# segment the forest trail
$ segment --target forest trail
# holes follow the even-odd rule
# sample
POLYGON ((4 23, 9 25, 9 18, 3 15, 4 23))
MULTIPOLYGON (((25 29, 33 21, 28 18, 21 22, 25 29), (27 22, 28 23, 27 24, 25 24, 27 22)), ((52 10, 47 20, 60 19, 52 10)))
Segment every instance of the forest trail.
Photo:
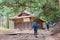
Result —
POLYGON ((19 33, 19 32, 16 32, 16 33, 8 33, 8 34, 2 34, 0 35, 0 40, 55 40, 56 39, 57 40, 59 38, 60 39, 58 36, 60 35, 59 35, 56 37, 56 35, 51 36, 50 34, 52 33, 50 31, 47 31, 47 30, 38 30, 38 35, 37 34, 38 38, 35 38, 34 33, 33 33, 33 30, 31 30, 29 31, 29 30, 25 30, 25 31, 19 33), (54 37, 54 38, 53 37, 54 37), (56 37, 56 38, 55 37, 56 37), (58 38, 57 37, 58 37, 58 38))

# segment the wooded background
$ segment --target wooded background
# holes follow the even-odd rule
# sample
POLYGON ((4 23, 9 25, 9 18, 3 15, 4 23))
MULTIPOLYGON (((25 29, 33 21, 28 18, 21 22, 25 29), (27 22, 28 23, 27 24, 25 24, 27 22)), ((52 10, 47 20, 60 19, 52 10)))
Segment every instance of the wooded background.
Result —
MULTIPOLYGON (((31 12, 35 14, 35 16, 42 19, 47 20, 54 22, 58 21, 59 19, 60 21, 60 0, 0 0, 0 25, 1 27, 5 27, 5 25, 8 29, 9 27, 9 23, 12 23, 10 22, 9 22, 9 18, 14 16, 20 13, 22 12, 20 11, 26 10, 31 12)), ((10 24, 10 26, 11 26, 11 25, 10 24)))

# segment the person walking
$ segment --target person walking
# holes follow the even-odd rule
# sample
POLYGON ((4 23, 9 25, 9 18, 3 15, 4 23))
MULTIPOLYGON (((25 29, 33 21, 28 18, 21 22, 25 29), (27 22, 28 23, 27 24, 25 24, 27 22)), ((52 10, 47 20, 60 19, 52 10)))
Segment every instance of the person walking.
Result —
POLYGON ((46 21, 46 25, 49 32, 50 25, 49 21, 46 21))
POLYGON ((37 39, 37 34, 38 28, 38 24, 35 20, 35 22, 33 22, 34 34, 37 39))

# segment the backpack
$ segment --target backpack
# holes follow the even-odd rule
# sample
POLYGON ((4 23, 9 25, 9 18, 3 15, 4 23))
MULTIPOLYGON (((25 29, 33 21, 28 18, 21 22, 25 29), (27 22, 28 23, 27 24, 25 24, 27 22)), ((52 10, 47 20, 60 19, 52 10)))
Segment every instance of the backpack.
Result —
POLYGON ((46 25, 49 25, 49 23, 50 22, 46 21, 46 25))

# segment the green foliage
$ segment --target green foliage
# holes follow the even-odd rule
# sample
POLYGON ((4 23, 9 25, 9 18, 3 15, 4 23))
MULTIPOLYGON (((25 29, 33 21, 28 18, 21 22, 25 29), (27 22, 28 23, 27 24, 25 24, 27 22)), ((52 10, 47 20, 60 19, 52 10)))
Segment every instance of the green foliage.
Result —
POLYGON ((37 17, 42 18, 46 20, 56 20, 57 17, 59 20, 59 16, 58 18, 57 15, 60 16, 59 8, 58 5, 58 1, 54 0, 0 0, 0 14, 6 16, 7 12, 9 15, 10 16, 12 16, 16 13, 18 13, 25 9, 31 12, 36 13, 35 17, 36 16, 39 16, 37 17))
POLYGON ((48 0, 47 3, 44 4, 42 8, 43 9, 42 16, 45 16, 46 18, 46 20, 55 21, 59 20, 59 17, 56 15, 59 15, 60 16, 59 12, 60 14, 59 9, 58 5, 59 7, 58 2, 55 2, 55 0, 48 0))

